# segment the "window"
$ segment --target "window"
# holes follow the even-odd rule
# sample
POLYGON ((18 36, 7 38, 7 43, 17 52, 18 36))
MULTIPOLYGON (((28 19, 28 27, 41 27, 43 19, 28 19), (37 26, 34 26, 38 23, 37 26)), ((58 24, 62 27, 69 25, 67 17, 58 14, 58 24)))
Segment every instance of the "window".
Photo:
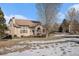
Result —
POLYGON ((45 29, 43 29, 43 33, 45 33, 45 29))
POLYGON ((20 34, 21 33, 27 33, 28 31, 27 32, 27 27, 25 26, 21 26, 20 34))
POLYGON ((27 30, 23 30, 23 33, 27 33, 27 30))
POLYGON ((21 30, 26 30, 28 28, 25 26, 21 26, 21 30))
POLYGON ((27 30, 20 30, 20 33, 27 33, 27 30))
POLYGON ((38 32, 42 29, 39 28, 37 28, 37 32, 38 32))

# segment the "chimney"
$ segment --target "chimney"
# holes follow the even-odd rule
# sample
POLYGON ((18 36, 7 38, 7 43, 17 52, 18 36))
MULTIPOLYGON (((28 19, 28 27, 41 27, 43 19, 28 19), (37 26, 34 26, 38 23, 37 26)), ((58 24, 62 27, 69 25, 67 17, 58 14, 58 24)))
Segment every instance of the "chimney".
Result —
POLYGON ((12 17, 12 19, 15 19, 15 17, 12 17))
POLYGON ((12 19, 13 23, 15 23, 15 17, 10 18, 12 19))

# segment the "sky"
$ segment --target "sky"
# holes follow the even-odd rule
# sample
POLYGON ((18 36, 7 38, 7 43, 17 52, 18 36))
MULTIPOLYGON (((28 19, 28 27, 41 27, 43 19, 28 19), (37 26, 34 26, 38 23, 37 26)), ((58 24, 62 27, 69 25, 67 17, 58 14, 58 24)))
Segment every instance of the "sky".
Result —
MULTIPOLYGON (((27 19, 32 20, 37 20, 36 8, 34 3, 0 3, 0 7, 2 8, 2 12, 3 11, 7 22, 8 22, 10 18, 14 16, 14 17, 19 18, 27 19)), ((70 7, 74 5, 76 5, 76 3, 63 3, 60 8, 60 10, 58 14, 60 15, 58 15, 60 20, 58 21, 61 22, 62 22, 63 18, 64 20, 65 14, 70 7)))

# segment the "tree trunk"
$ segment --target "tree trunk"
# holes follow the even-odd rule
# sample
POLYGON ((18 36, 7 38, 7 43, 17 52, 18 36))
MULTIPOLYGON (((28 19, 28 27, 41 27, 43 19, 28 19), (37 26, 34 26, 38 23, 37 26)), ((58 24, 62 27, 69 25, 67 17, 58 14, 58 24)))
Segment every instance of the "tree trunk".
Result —
POLYGON ((46 30, 46 39, 48 39, 48 34, 49 36, 48 30, 46 30))
POLYGON ((48 33, 46 33, 46 39, 48 39, 48 33))

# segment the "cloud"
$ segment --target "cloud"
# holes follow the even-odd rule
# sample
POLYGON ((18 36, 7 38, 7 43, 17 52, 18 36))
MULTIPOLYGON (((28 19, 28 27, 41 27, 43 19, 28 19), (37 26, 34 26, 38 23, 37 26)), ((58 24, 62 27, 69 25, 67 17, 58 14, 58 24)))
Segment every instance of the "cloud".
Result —
POLYGON ((79 10, 79 4, 75 4, 71 6, 71 8, 70 6, 68 10, 70 10, 72 8, 76 8, 74 9, 79 10))
POLYGON ((27 19, 25 16, 21 15, 10 15, 8 16, 6 15, 4 16, 6 20, 6 24, 8 24, 9 20, 13 17, 17 18, 18 19, 27 19))

